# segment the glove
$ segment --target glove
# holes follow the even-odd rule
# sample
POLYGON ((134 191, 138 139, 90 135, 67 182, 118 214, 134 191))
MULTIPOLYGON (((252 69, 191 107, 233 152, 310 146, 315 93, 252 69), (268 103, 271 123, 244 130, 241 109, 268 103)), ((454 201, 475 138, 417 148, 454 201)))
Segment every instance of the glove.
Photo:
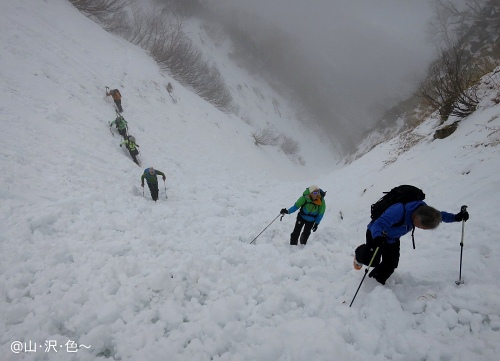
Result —
POLYGON ((373 239, 373 243, 375 247, 382 247, 387 244, 386 239, 386 238, 382 236, 380 236, 373 239))
POLYGON ((316 223, 314 223, 312 229, 313 232, 317 232, 316 231, 318 227, 318 224, 316 223))
POLYGON ((469 219, 469 215, 467 211, 466 210, 458 213, 454 216, 455 221, 460 222, 460 221, 464 221, 464 222, 468 220, 469 219))
POLYGON ((162 178, 164 182, 166 180, 166 176, 164 176, 162 178))
POLYGON ((120 147, 122 147, 122 144, 120 144, 120 147))
POLYGON ((144 183, 141 183, 141 187, 144 187, 144 183))
POLYGON ((288 210, 285 208, 283 208, 280 212, 280 214, 284 215, 285 214, 289 214, 288 210))

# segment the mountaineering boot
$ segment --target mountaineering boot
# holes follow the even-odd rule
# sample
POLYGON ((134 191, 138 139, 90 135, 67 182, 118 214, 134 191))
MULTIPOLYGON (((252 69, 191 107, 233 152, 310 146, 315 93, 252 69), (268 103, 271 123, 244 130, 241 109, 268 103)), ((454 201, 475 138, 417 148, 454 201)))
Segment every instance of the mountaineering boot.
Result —
POLYGON ((353 260, 353 265, 355 270, 360 270, 362 268, 363 264, 359 263, 356 259, 355 256, 353 260))

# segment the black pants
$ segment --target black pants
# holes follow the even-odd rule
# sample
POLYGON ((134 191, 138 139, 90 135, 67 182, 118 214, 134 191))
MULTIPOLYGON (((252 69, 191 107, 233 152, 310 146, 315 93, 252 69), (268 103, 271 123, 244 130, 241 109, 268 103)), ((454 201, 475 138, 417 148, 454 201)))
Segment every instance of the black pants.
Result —
POLYGON ((296 245, 298 244, 299 236, 300 235, 300 244, 306 245, 304 244, 306 244, 311 232, 311 230, 314 224, 314 222, 310 222, 303 219, 299 214, 297 217, 294 229, 290 237, 290 245, 296 245), (300 234, 303 227, 303 231, 301 236, 300 234))
POLYGON ((114 101, 117 107, 119 112, 123 112, 123 110, 121 104, 121 99, 115 99, 114 101))
MULTIPOLYGON (((400 255, 400 239, 391 244, 385 244, 379 247, 379 249, 372 263, 373 269, 368 276, 375 278, 379 283, 384 284, 398 266, 400 255)), ((366 244, 359 246, 356 250, 356 260, 368 266, 376 249, 370 230, 367 230, 366 235, 366 244)))
POLYGON ((129 148, 129 152, 134 162, 139 165, 139 163, 136 157, 139 153, 137 149, 131 150, 129 148))
POLYGON ((121 129, 118 129, 119 134, 125 139, 127 138, 127 128, 122 128, 124 129, 119 130, 121 129))
POLYGON ((148 186, 150 190, 151 196, 154 201, 157 201, 158 197, 159 190, 158 185, 158 183, 147 183, 148 186))

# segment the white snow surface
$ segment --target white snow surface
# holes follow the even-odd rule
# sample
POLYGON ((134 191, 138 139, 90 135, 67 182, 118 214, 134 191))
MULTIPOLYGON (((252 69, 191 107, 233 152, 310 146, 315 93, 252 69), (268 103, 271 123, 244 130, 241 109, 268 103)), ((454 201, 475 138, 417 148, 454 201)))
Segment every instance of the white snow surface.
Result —
MULTIPOLYGON (((472 360, 493 361, 500 352, 500 242, 497 225, 500 206, 499 147, 482 145, 498 137, 500 106, 492 100, 499 90, 485 85, 483 101, 475 113, 462 121, 456 133, 441 141, 430 136, 439 123, 431 117, 412 133, 422 137, 414 147, 401 153, 408 140, 387 141, 349 165, 339 169, 336 159, 305 133, 300 147, 307 154, 305 168, 273 148, 255 147, 250 136, 252 128, 236 117, 223 114, 158 70, 157 65, 142 50, 104 31, 64 0, 3 0, 0 5, 0 130, 3 138, 0 150, 0 360, 266 360, 273 361, 324 360, 472 360), (425 190, 427 203, 439 209, 455 213, 466 204, 472 218, 464 224, 462 284, 458 286, 462 223, 444 224, 434 231, 417 230, 415 251, 408 235, 402 238, 400 265, 384 287, 366 276, 353 305, 349 306, 365 272, 352 269, 353 251, 363 241, 371 203, 397 184, 413 184, 425 190), (276 219, 281 208, 290 207, 311 183, 326 189, 327 213, 306 246, 293 247, 288 244, 296 214, 276 219), (104 84, 122 89, 124 115, 140 146, 142 167, 137 167, 119 144, 119 134, 110 135, 107 122, 114 119, 113 102, 104 96, 104 84), (160 199, 156 204, 140 186, 141 171, 150 165, 167 173, 167 183, 160 182, 160 199), (164 85, 173 83, 177 104, 172 102, 164 85)), ((296 134, 303 134, 295 122, 296 134)))

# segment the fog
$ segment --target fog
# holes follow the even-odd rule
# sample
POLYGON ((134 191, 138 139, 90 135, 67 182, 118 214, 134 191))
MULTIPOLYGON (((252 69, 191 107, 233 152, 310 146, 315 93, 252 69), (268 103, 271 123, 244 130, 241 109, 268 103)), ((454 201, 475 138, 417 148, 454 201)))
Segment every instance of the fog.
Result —
POLYGON ((240 14, 239 21, 245 21, 244 26, 250 31, 265 37, 261 30, 273 26, 287 34, 293 39, 293 47, 303 56, 301 60, 307 63, 303 68, 308 77, 319 89, 324 101, 329 104, 330 110, 323 121, 348 124, 348 133, 355 134, 373 124, 384 108, 394 105, 395 101, 409 95, 416 84, 416 78, 423 73, 433 56, 433 47, 426 39, 426 30, 428 22, 433 16, 433 8, 428 0, 315 0, 311 1, 297 0, 216 0, 211 3, 218 7, 219 13, 228 15, 234 18, 236 14, 240 14))

